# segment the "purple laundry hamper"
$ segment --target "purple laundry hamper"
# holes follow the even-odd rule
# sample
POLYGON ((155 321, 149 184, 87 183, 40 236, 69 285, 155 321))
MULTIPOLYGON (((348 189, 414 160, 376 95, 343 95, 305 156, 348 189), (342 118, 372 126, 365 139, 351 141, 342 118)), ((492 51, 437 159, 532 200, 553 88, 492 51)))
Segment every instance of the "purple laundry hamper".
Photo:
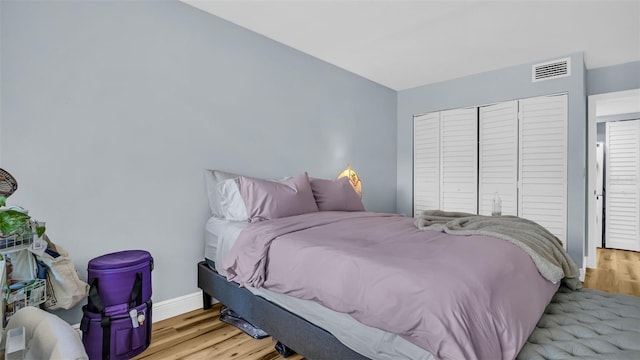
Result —
POLYGON ((151 273, 153 269, 153 258, 149 252, 142 250, 129 250, 104 255, 90 260, 88 264, 88 283, 91 284, 87 305, 83 306, 83 316, 80 327, 83 334, 83 343, 90 360, 119 360, 129 359, 143 352, 150 345, 152 328, 151 273))

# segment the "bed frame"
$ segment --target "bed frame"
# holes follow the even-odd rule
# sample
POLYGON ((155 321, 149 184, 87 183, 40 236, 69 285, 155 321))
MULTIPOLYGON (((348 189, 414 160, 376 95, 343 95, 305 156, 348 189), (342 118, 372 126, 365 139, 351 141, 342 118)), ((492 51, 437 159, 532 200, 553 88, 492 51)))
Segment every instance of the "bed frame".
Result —
POLYGON ((197 264, 198 278, 198 287, 203 291, 203 309, 210 309, 214 297, 250 323, 262 329, 275 339, 290 349, 310 360, 333 359, 366 360, 369 359, 344 345, 330 333, 281 307, 263 298, 253 294, 245 288, 241 288, 237 283, 229 281, 210 267, 205 260, 197 264))

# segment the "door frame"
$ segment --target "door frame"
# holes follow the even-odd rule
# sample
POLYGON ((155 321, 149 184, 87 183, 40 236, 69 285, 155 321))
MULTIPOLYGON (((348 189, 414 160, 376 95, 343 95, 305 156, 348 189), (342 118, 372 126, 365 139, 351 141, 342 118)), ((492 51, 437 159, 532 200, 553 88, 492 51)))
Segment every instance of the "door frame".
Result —
POLYGON ((608 101, 619 98, 623 98, 636 97, 640 100, 640 89, 632 89, 628 90, 608 93, 588 96, 587 152, 587 216, 587 246, 586 267, 593 268, 597 268, 596 248, 602 244, 602 238, 596 239, 596 220, 595 216, 596 208, 596 154, 597 128, 596 124, 597 118, 598 103, 604 101, 608 101))

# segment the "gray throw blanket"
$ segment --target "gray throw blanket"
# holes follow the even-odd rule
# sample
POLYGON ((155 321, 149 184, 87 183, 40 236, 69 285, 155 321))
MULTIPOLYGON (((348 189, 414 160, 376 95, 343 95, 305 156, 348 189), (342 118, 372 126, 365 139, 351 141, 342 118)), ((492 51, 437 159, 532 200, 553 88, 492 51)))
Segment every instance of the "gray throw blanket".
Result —
POLYGON ((580 289, 582 285, 579 279, 579 269, 577 265, 564 249, 560 240, 543 227, 532 221, 514 216, 481 216, 467 213, 453 212, 446 212, 438 210, 428 210, 419 215, 414 222, 418 229, 440 231, 454 235, 485 235, 507 241, 519 247, 529 255, 544 278, 554 283, 562 280, 571 289, 580 289))

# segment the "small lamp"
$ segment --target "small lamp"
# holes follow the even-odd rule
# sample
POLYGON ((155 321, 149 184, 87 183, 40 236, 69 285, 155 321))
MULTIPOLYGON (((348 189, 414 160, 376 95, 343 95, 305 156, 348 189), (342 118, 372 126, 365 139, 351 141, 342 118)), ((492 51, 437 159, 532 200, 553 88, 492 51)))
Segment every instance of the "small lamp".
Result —
POLYGON ((361 197, 362 195, 362 182, 358 175, 357 174, 350 166, 350 164, 348 164, 346 169, 337 176, 337 180, 343 177, 347 177, 357 194, 361 197))

